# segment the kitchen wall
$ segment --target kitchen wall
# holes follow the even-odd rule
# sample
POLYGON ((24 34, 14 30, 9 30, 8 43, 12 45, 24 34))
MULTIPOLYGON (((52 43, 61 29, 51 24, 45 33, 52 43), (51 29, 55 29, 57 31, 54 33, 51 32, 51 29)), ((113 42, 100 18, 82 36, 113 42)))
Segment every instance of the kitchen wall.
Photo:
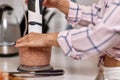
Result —
POLYGON ((88 5, 92 5, 90 4, 95 3, 99 0, 75 0, 81 4, 88 5))

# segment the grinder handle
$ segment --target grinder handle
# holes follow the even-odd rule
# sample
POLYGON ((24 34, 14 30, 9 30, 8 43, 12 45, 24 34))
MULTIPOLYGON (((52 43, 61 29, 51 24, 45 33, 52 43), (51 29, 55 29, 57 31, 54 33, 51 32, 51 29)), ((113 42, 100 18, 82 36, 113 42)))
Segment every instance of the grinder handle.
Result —
POLYGON ((28 29, 29 33, 32 32, 42 33, 42 20, 43 22, 42 17, 42 0, 28 0, 28 29))

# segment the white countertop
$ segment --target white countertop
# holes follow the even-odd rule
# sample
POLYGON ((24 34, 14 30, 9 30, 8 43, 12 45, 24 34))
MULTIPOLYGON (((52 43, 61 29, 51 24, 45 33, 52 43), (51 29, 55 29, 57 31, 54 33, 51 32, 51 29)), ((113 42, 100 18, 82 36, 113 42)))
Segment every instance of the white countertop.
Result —
MULTIPOLYGON (((52 51, 51 65, 56 69, 63 69, 65 72, 65 74, 61 76, 56 76, 46 77, 32 78, 28 78, 25 80, 95 80, 96 75, 97 75, 98 68, 97 67, 97 61, 98 61, 97 57, 92 57, 85 60, 80 61, 74 60, 71 58, 64 56, 64 55, 60 49, 58 48, 54 48, 52 51)), ((17 57, 12 57, 4 58, 0 57, 0 70, 7 71, 18 71, 16 70, 17 68, 20 64, 19 60, 19 56, 15 56, 17 57)))

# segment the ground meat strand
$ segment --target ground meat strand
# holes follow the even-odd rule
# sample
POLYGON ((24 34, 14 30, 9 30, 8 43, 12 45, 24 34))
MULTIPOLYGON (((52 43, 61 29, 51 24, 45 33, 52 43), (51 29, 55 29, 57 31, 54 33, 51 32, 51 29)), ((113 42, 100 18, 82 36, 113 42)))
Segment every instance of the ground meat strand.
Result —
POLYGON ((50 61, 51 53, 51 47, 41 48, 35 48, 31 47, 33 48, 23 47, 25 48, 20 48, 19 50, 20 60, 22 65, 31 66, 42 66, 49 65, 50 61))

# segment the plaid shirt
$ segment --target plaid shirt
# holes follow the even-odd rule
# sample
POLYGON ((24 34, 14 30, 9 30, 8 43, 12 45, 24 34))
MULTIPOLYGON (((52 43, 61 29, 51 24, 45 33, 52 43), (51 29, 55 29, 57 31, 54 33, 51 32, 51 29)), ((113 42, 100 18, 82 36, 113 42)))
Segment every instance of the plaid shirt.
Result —
POLYGON ((64 52, 66 56, 69 56, 75 59, 82 59, 95 55, 101 55, 106 54, 114 58, 115 59, 120 61, 120 41, 119 43, 120 35, 120 0, 101 0, 96 4, 91 5, 93 6, 85 6, 77 4, 73 2, 69 1, 70 5, 69 9, 69 13, 67 19, 69 24, 73 25, 73 28, 75 29, 60 32, 57 39, 60 46, 64 52), (87 25, 87 27, 82 27, 79 25, 87 25), (77 29, 76 27, 77 25, 77 29))

